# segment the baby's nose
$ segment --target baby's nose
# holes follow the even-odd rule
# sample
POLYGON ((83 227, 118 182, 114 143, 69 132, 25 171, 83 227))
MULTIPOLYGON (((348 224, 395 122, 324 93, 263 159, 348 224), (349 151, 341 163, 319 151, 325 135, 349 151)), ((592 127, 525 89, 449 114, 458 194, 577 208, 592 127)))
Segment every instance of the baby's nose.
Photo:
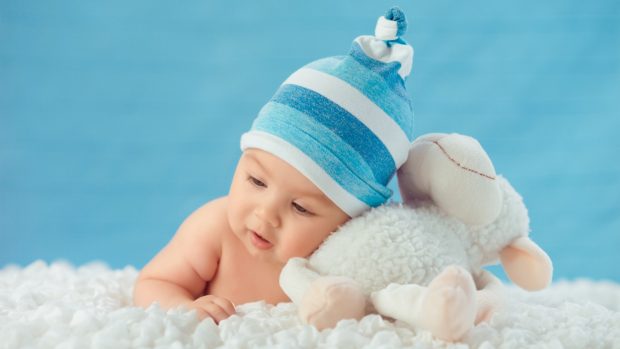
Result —
POLYGON ((255 209, 255 214, 259 219, 268 224, 272 227, 277 228, 280 224, 280 220, 278 211, 274 205, 269 205, 268 203, 264 203, 255 209))

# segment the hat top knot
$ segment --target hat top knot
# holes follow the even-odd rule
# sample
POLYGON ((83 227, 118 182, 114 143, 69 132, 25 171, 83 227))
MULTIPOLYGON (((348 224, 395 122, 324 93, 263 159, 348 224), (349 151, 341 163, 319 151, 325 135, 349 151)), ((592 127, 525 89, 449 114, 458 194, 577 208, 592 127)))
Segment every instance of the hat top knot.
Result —
POLYGON ((375 30, 375 37, 378 39, 388 41, 398 40, 398 38, 405 34, 407 27, 407 22, 406 17, 404 13, 399 7, 393 7, 388 10, 384 16, 379 17, 375 30))
POLYGON ((384 17, 389 20, 397 22, 398 30, 396 36, 399 37, 403 36, 406 32, 407 28, 407 22, 406 17, 404 13, 400 8, 396 7, 391 7, 386 13, 384 17))

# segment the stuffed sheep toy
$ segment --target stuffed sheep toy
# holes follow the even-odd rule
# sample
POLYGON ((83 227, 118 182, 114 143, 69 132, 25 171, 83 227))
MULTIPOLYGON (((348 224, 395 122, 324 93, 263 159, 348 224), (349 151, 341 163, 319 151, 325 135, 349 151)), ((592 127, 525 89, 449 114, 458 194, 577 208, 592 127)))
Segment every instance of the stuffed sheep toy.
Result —
POLYGON ((349 221, 328 237, 308 259, 294 258, 287 263, 280 276, 281 287, 298 307, 301 319, 321 329, 332 327, 341 319, 350 318, 358 319, 371 312, 406 322, 415 328, 429 331, 437 338, 450 341, 458 340, 477 323, 488 319, 501 302, 501 282, 482 267, 500 261, 509 278, 517 285, 526 290, 540 290, 551 282, 552 264, 546 253, 529 238, 529 218, 521 198, 504 178, 497 176, 489 157, 475 139, 457 134, 430 134, 413 141, 406 163, 398 171, 399 185, 404 204, 391 203, 371 210, 349 221))

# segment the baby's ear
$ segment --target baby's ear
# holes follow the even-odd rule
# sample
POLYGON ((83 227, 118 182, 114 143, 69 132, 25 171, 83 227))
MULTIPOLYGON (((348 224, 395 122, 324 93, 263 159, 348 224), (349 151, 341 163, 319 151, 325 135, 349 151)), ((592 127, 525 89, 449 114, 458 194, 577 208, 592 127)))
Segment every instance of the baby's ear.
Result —
POLYGON ((514 241, 500 252, 500 259, 504 269, 509 278, 516 284, 525 290, 532 291, 540 290, 548 286, 551 282, 553 269, 552 263, 549 257, 540 247, 527 237, 521 237, 514 241))

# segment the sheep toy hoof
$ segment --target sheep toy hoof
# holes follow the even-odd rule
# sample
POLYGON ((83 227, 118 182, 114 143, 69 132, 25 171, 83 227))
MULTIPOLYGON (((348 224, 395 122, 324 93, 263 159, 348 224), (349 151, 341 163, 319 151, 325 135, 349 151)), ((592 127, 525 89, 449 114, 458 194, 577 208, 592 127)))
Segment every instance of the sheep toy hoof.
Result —
POLYGON ((431 282, 428 287, 428 291, 422 301, 420 307, 420 314, 426 314, 426 316, 417 324, 431 332, 438 338, 449 341, 454 341, 460 339, 473 327, 477 308, 475 284, 470 273, 461 267, 455 266, 448 267, 431 282))
POLYGON ((327 276, 319 278, 312 283, 305 294, 299 307, 299 314, 301 319, 306 323, 313 325, 320 330, 327 328, 333 328, 339 320, 346 319, 360 319, 365 315, 366 301, 366 297, 357 283, 351 279, 344 277, 327 276))

